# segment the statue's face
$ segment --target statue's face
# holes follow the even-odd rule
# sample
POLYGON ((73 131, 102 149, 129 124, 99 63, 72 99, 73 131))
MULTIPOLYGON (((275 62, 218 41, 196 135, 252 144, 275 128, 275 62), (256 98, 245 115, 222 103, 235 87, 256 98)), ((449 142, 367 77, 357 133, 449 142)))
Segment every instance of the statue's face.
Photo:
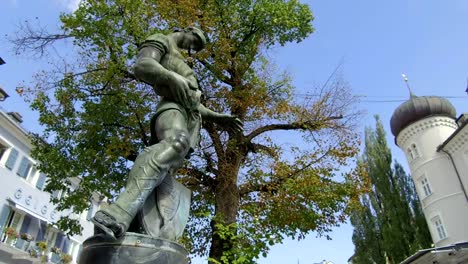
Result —
POLYGON ((179 44, 180 48, 188 50, 192 50, 199 51, 202 49, 203 49, 203 44, 201 40, 199 38, 193 31, 189 30, 184 30, 182 33, 183 35, 181 43, 179 44))

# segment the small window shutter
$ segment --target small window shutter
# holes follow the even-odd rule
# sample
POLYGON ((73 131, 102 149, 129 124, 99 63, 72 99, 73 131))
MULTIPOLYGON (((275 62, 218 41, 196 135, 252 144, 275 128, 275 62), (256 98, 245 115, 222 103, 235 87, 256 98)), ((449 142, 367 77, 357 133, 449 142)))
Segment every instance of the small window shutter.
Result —
POLYGON ((27 177, 29 170, 31 166, 30 162, 29 161, 26 157, 22 157, 24 158, 22 159, 19 167, 17 173, 20 177, 25 178, 27 177))
MULTIPOLYGON (((30 226, 31 220, 31 218, 27 213, 24 217, 24 219, 22 225, 20 229, 20 234, 27 233, 30 226)), ((25 242, 23 239, 19 239, 15 245, 15 247, 21 249, 23 246, 25 242)))
POLYGON ((27 233, 31 222, 31 215, 30 217, 27 213, 24 217, 24 219, 22 225, 20 229, 20 233, 27 233))
POLYGON ((38 233, 35 240, 38 241, 43 241, 45 239, 45 235, 47 230, 47 226, 45 222, 44 221, 40 221, 40 224, 39 228, 38 233))
POLYGON ((64 237, 64 242, 62 248, 61 248, 64 253, 68 254, 69 252, 71 242, 69 238, 68 237, 64 237))
POLYGON ((63 249, 64 241, 65 237, 63 233, 61 232, 57 234, 57 237, 55 243, 55 247, 57 247, 61 249, 63 249))
POLYGON ((10 213, 10 209, 9 206, 3 205, 2 212, 1 210, 0 217, 0 232, 1 234, 4 229, 7 221, 7 219, 10 213))
POLYGON ((58 198, 58 197, 60 193, 60 191, 58 190, 56 190, 52 192, 51 197, 52 198, 58 198))
POLYGON ((5 164, 5 165, 8 169, 12 170, 15 164, 16 160, 18 156, 18 151, 16 149, 12 148, 10 152, 9 156, 5 164))

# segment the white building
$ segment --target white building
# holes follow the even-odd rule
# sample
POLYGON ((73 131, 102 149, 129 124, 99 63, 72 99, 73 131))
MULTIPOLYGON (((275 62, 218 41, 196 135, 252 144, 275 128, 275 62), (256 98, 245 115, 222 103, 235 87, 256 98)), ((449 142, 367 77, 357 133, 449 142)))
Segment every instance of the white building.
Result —
MULTIPOLYGON (((455 109, 449 101, 441 97, 429 96, 419 97, 412 95, 410 99, 399 106, 395 111, 391 119, 391 126, 392 132, 395 137, 395 143, 405 152, 413 179, 435 247, 431 250, 426 250, 424 254, 419 253, 418 258, 422 261, 421 256, 434 257, 427 254, 439 248, 445 248, 456 245, 464 245, 468 240, 468 124, 468 114, 464 114, 457 118, 455 109)), ((416 262, 413 256, 412 262, 403 263, 434 263, 432 262, 416 262)), ((443 258, 450 256, 443 253, 443 258)))
MULTIPOLYGON (((89 219, 96 210, 97 202, 93 204, 92 210, 76 217, 80 220, 83 230, 82 235, 68 238, 65 234, 53 226, 53 223, 59 219, 61 215, 67 214, 70 212, 59 212, 54 209, 54 205, 49 202, 51 194, 42 191, 48 178, 34 167, 38 163, 28 155, 32 147, 27 132, 21 126, 21 116, 17 113, 7 113, 0 108, 0 177, 1 181, 0 202, 0 239, 6 243, 5 228, 12 227, 20 234, 26 233, 32 235, 35 241, 46 241, 49 247, 58 247, 65 253, 70 254, 76 263, 82 242, 93 234, 93 226, 89 219)), ((17 239, 15 247, 26 251, 27 243, 21 239, 17 239)), ((58 261, 58 255, 50 254, 54 262, 58 261)), ((78 179, 71 179, 72 183, 78 185, 78 179)), ((61 193, 56 192, 51 195, 60 197, 61 193)))

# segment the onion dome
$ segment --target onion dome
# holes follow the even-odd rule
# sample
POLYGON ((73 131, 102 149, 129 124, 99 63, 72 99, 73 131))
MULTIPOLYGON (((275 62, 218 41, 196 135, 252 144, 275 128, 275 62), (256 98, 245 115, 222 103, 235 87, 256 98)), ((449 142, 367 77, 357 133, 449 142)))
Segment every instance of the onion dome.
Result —
POLYGON ((446 99, 441 97, 433 96, 426 96, 418 97, 411 94, 411 98, 407 101, 400 105, 394 112, 391 118, 390 125, 392 134, 396 137, 404 128, 413 123, 427 117, 434 116, 443 116, 450 117, 455 119, 456 115, 456 111, 452 104, 446 99))

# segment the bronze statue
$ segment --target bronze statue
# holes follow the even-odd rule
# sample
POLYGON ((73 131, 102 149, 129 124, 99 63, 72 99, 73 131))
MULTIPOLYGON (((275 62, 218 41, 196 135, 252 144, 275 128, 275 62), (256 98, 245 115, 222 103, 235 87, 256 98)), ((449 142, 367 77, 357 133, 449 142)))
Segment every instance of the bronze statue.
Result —
POLYGON ((151 123, 151 133, 153 144, 140 153, 131 169, 125 190, 112 205, 98 211, 92 219, 95 226, 96 233, 115 239, 123 236, 138 213, 141 213, 141 224, 148 235, 174 240, 183 232, 188 216, 187 204, 182 210, 177 195, 183 195, 190 197, 190 192, 183 190, 171 175, 181 166, 184 158, 188 157, 198 143, 202 118, 216 123, 227 129, 231 129, 238 132, 242 131, 242 122, 234 116, 217 113, 208 109, 200 103, 201 92, 194 72, 185 61, 179 49, 200 51, 206 46, 207 38, 202 30, 194 27, 189 27, 180 31, 175 31, 169 35, 157 34, 152 35, 141 45, 134 70, 135 75, 141 80, 152 85, 158 95, 162 97, 151 123))

